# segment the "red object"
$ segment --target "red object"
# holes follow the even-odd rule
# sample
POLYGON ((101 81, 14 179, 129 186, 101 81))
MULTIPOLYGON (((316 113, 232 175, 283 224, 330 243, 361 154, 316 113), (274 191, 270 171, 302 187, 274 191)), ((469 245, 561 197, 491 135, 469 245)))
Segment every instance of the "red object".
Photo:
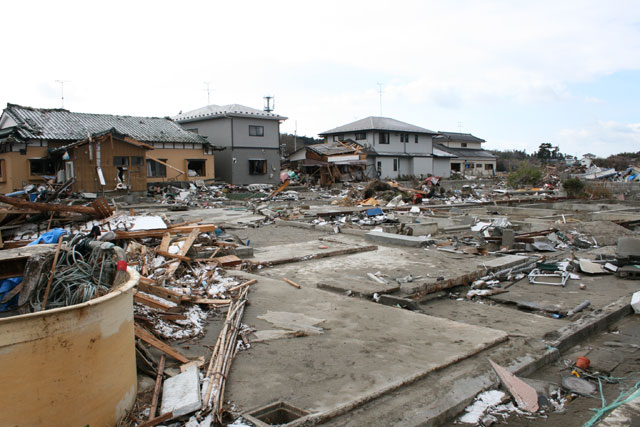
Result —
POLYGON ((590 360, 587 358, 583 356, 578 356, 576 361, 575 366, 581 369, 585 370, 589 367, 590 363, 590 360))
POLYGON ((127 262, 123 260, 117 262, 117 271, 126 271, 127 267, 127 262))

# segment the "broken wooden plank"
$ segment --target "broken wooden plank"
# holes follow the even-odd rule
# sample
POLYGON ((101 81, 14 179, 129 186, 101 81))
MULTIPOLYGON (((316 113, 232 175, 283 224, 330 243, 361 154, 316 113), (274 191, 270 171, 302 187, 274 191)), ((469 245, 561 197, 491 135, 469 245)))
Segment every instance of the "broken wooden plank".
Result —
POLYGON ((148 421, 154 420, 158 405, 158 399, 162 382, 166 358, 166 357, 163 353, 159 362, 158 367, 155 385, 152 397, 151 406, 148 421))
POLYGON ((164 251, 164 252, 168 251, 171 241, 171 234, 169 233, 164 233, 160 246, 158 248, 159 251, 164 251))
POLYGON ((257 281, 256 279, 252 279, 248 281, 235 286, 228 289, 227 291, 228 293, 236 291, 241 289, 247 286, 250 286, 258 282, 257 281))
POLYGON ((168 227, 169 229, 178 227, 185 226, 193 224, 196 224, 204 220, 201 218, 198 219, 196 219, 180 222, 181 223, 170 224, 168 227))
POLYGON ((189 226, 183 226, 166 229, 149 230, 131 231, 115 231, 116 236, 115 239, 119 240, 152 237, 162 238, 168 231, 171 235, 182 234, 188 234, 196 228, 199 228, 201 233, 210 232, 214 232, 217 227, 213 224, 205 224, 207 225, 189 226))
POLYGON ((267 198, 267 200, 270 200, 272 198, 287 187, 290 183, 290 180, 287 180, 277 189, 272 192, 267 198))
POLYGON ((234 255, 229 255, 225 256, 213 258, 213 262, 214 261, 218 262, 221 266, 225 267, 229 267, 238 265, 242 263, 242 260, 238 257, 234 255))
POLYGON ((283 282, 284 281, 292 286, 296 288, 301 289, 301 286, 290 280, 286 278, 283 278, 283 282))
POLYGON ((491 365, 503 384, 514 398, 519 408, 526 411, 534 413, 539 409, 538 400, 538 396, 536 390, 525 382, 521 380, 508 370, 489 359, 491 365))
POLYGON ((158 249, 156 252, 157 255, 160 255, 166 258, 171 258, 180 260, 187 263, 191 262, 191 258, 177 254, 173 254, 169 252, 158 249))
POLYGON ((152 427, 165 421, 167 421, 173 418, 173 414, 172 412, 168 412, 166 413, 161 415, 153 419, 137 425, 137 427, 152 427))
POLYGON ((51 268, 50 273, 45 290, 41 310, 45 310, 48 299, 49 294, 51 285, 57 264, 58 259, 61 247, 63 240, 64 235, 61 235, 58 240, 54 257, 53 263, 51 268))
POLYGON ((150 297, 139 292, 134 293, 134 301, 152 308, 158 309, 166 311, 174 311, 179 310, 179 307, 169 305, 157 300, 150 297))
POLYGON ((178 255, 185 256, 197 238, 200 233, 200 229, 201 228, 197 227, 192 229, 189 235, 182 246, 178 255))
POLYGON ((155 158, 148 155, 144 156, 148 159, 152 160, 163 165, 183 174, 185 175, 187 174, 183 171, 165 162, 155 158))
POLYGON ((201 298, 191 299, 190 301, 196 304, 200 304, 219 305, 228 305, 233 301, 230 299, 217 299, 201 298))
POLYGON ((103 217, 94 207, 88 206, 73 206, 26 201, 26 200, 14 197, 9 197, 4 195, 0 195, 0 202, 1 202, 29 210, 36 210, 42 212, 74 212, 99 217, 103 217))
POLYGON ((158 339, 152 334, 138 325, 135 325, 135 336, 150 345, 154 347, 177 360, 182 363, 188 363, 190 360, 172 347, 158 339))
POLYGON ((145 281, 140 280, 137 286, 138 290, 142 291, 149 294, 155 295, 159 297, 179 305, 181 304, 183 295, 179 293, 163 287, 155 285, 155 283, 149 283, 145 281))

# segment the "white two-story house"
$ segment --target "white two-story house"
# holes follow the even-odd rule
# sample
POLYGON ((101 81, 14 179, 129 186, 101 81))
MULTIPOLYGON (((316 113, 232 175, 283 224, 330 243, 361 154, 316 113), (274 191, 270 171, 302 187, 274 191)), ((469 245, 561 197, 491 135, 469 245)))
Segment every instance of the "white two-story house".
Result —
POLYGON ((371 116, 318 134, 327 142, 353 140, 364 146, 367 154, 367 161, 366 174, 371 178, 395 178, 407 176, 425 177, 429 174, 448 176, 449 157, 448 153, 439 152, 439 155, 434 156, 432 139, 437 132, 390 118, 371 116))
POLYGON ((258 183, 276 184, 280 182, 280 137, 279 126, 287 117, 237 104, 223 106, 215 105, 210 105, 178 115, 172 118, 185 129, 207 138, 210 143, 217 140, 216 145, 225 149, 216 153, 215 162, 216 179, 222 180, 227 183, 239 185, 258 183))
POLYGON ((433 140, 435 149, 444 151, 452 155, 450 168, 452 172, 464 175, 483 176, 491 176, 495 175, 497 157, 482 148, 482 143, 487 142, 469 133, 443 132, 438 132, 438 135, 434 136, 433 140))

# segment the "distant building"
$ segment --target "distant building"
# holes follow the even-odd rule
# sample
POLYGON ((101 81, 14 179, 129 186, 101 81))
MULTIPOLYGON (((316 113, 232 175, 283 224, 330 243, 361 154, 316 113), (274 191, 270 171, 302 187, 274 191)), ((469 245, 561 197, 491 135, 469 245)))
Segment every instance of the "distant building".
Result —
POLYGON ((456 156, 440 151, 434 157, 433 143, 432 139, 437 133, 428 129, 413 125, 391 118, 371 116, 318 134, 325 139, 325 143, 352 140, 365 147, 363 151, 367 156, 366 175, 371 178, 377 177, 386 178, 397 178, 401 176, 420 176, 424 177, 430 174, 449 177, 449 159, 456 156))
POLYGON ((465 175, 482 176, 494 176, 497 157, 482 148, 482 144, 486 141, 469 133, 439 132, 433 139, 435 147, 452 155, 450 162, 450 166, 451 172, 465 175))
POLYGON ((255 183, 265 183, 276 184, 280 182, 280 137, 279 126, 287 117, 236 104, 222 106, 216 105, 210 105, 191 111, 173 117, 184 129, 205 137, 212 143, 225 149, 216 153, 215 161, 216 177, 227 183, 240 185, 255 183))
POLYGON ((63 182, 74 179, 72 190, 92 192, 103 190, 125 189, 135 191, 145 191, 148 182, 183 181, 214 178, 214 164, 213 147, 205 138, 186 131, 170 119, 70 112, 64 109, 49 109, 26 107, 8 103, 0 118, 0 192, 7 192, 22 188, 29 184, 41 184, 48 180, 63 182))

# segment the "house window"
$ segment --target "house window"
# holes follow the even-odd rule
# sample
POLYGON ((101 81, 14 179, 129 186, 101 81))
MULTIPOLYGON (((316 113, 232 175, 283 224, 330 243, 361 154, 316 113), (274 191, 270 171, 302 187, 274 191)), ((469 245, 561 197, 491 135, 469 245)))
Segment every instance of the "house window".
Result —
POLYGON ((264 135, 264 126, 249 125, 249 136, 263 137, 264 135))
POLYGON ((381 132, 380 134, 379 143, 382 144, 389 144, 389 133, 387 132, 381 132))
MULTIPOLYGON (((166 177, 166 166, 163 164, 150 159, 146 159, 147 169, 147 177, 157 178, 160 177, 166 177)), ((161 161, 166 163, 168 159, 158 159, 161 161)))
POLYGON ((462 141, 461 146, 462 148, 466 148, 467 147, 467 143, 463 142, 462 141))
POLYGON ((472 169, 474 168, 474 164, 472 163, 466 163, 465 166, 466 169, 472 169))
POLYGON ((263 175, 267 173, 267 164, 266 160, 262 159, 250 159, 249 162, 249 174, 254 175, 263 175))
POLYGON ((188 131, 193 133, 198 134, 198 128, 192 128, 188 129, 185 129, 188 131))
POLYGON ((0 159, 0 182, 6 182, 5 161, 4 159, 0 159))
POLYGON ((405 133, 401 133, 400 136, 400 142, 405 143, 407 143, 409 139, 409 134, 405 133))
POLYGON ((355 136, 356 140, 362 140, 366 139, 366 132, 358 132, 360 133, 356 133, 355 136))
POLYGON ((382 170, 382 165, 381 161, 377 161, 377 170, 380 174, 382 170))
POLYGON ((206 160, 202 159, 187 159, 188 176, 193 177, 195 176, 200 177, 206 176, 206 160))
POLYGON ((476 164, 476 168, 482 169, 482 164, 476 164))
POLYGON ((460 172, 461 168, 460 169, 461 164, 459 163, 451 163, 451 171, 456 172, 460 172))
POLYGON ((395 158, 393 160, 393 169, 394 171, 398 171, 398 160, 399 159, 395 158))
POLYGON ((143 157, 139 156, 132 156, 130 160, 131 160, 131 166, 136 166, 138 167, 143 165, 144 161, 143 162, 143 157))
POLYGON ((485 170, 493 170, 493 164, 487 163, 489 164, 485 164, 485 170))
POLYGON ((333 136, 333 140, 334 142, 343 141, 344 139, 344 135, 335 135, 333 136))
POLYGON ((113 161, 113 166, 120 167, 128 167, 129 165, 129 158, 126 156, 114 156, 113 161))
POLYGON ((419 142, 419 138, 417 133, 415 136, 415 143, 418 143, 419 142))
POLYGON ((55 166, 53 161, 49 159, 29 159, 30 173, 31 177, 32 176, 55 175, 55 166))

